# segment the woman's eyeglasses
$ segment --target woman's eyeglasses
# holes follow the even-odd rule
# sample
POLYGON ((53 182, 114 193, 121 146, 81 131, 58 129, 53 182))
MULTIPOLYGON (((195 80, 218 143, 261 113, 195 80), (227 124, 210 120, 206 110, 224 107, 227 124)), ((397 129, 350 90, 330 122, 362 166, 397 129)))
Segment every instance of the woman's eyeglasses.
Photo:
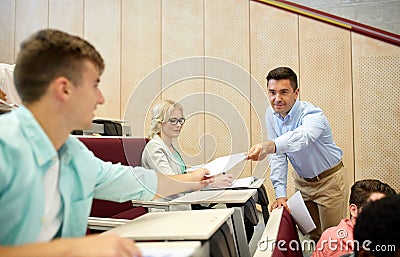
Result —
POLYGON ((185 122, 185 118, 179 118, 181 119, 174 118, 172 118, 168 120, 172 125, 177 125, 179 123, 181 125, 183 125, 185 122))

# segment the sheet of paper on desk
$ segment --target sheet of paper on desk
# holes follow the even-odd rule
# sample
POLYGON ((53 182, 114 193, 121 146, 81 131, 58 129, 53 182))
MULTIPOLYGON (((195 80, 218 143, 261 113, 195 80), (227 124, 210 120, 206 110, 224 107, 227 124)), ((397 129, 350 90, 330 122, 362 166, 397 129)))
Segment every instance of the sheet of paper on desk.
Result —
POLYGON ((249 176, 251 177, 247 177, 234 180, 231 187, 233 188, 238 187, 248 187, 255 181, 255 177, 253 176, 249 176))
POLYGON ((253 183, 253 182, 257 180, 257 178, 253 176, 249 176, 251 177, 247 177, 234 180, 231 186, 227 187, 213 187, 202 189, 203 191, 212 190, 231 189, 239 188, 240 189, 245 188, 249 188, 253 183))
POLYGON ((310 232, 316 228, 316 226, 311 217, 309 212, 299 191, 297 191, 287 202, 287 204, 290 210, 292 216, 299 228, 303 235, 304 235, 310 232))
POLYGON ((172 249, 168 248, 167 250, 165 249, 141 249, 143 257, 189 257, 193 255, 194 250, 188 249, 172 249))
POLYGON ((189 169, 186 170, 189 171, 189 172, 199 168, 206 168, 210 171, 210 175, 213 176, 229 171, 231 169, 239 163, 247 158, 245 154, 246 153, 236 153, 238 154, 229 155, 217 158, 214 160, 208 163, 207 164, 194 166, 189 169))
POLYGON ((212 199, 223 193, 223 191, 218 190, 212 190, 208 191, 196 191, 191 193, 185 194, 185 195, 171 201, 173 203, 192 203, 196 202, 201 201, 212 199))

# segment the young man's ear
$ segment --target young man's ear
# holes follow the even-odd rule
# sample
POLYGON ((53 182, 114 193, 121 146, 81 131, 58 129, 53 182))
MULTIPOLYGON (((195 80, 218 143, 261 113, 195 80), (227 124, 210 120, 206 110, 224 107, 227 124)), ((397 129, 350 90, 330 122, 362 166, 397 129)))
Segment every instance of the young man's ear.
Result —
POLYGON ((350 204, 349 208, 350 210, 351 217, 357 218, 359 213, 358 213, 359 211, 357 205, 353 204, 350 204))
POLYGON ((55 79, 54 79, 52 83, 55 89, 56 94, 57 98, 61 99, 65 99, 69 97, 71 95, 72 89, 73 84, 65 77, 62 76, 55 79))

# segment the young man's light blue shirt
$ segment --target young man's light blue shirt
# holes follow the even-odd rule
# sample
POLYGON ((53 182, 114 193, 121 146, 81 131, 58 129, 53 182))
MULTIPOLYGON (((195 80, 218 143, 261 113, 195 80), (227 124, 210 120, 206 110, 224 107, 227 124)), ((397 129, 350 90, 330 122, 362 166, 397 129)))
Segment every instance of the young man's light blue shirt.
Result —
POLYGON ((61 195, 63 222, 59 233, 60 237, 73 237, 85 235, 89 215, 93 198, 122 202, 132 199, 139 199, 148 200, 152 199, 157 189, 158 180, 154 171, 145 169, 141 167, 130 167, 119 165, 114 165, 109 162, 104 162, 96 157, 78 140, 71 135, 57 153, 49 139, 29 110, 22 105, 16 110, 0 116, 0 220, 0 245, 17 245, 36 241, 40 229, 45 206, 44 197, 44 190, 42 179, 45 173, 54 161, 59 157, 60 165, 59 190, 61 195))
POLYGON ((286 197, 286 191, 288 167, 288 159, 289 159, 295 171, 303 178, 312 178, 329 169, 339 163, 343 154, 342 150, 334 143, 331 129, 326 117, 321 109, 308 102, 297 100, 285 118, 283 118, 270 107, 267 108, 266 115, 266 124, 268 132, 268 139, 274 141, 276 146, 276 154, 270 155, 271 161, 271 173, 270 177, 275 190, 276 198, 282 197, 286 197))

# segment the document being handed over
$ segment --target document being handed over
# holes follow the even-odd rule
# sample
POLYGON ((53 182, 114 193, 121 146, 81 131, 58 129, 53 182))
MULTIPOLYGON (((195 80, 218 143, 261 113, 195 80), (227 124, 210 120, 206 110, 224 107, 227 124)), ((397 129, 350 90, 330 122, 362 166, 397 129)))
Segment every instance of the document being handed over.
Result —
POLYGON ((206 168, 210 171, 210 175, 213 176, 217 175, 221 173, 226 172, 231 169, 239 163, 247 158, 247 156, 243 153, 236 153, 238 154, 229 155, 217 158, 209 163, 200 165, 194 166, 186 170, 188 172, 201 168, 206 168))

